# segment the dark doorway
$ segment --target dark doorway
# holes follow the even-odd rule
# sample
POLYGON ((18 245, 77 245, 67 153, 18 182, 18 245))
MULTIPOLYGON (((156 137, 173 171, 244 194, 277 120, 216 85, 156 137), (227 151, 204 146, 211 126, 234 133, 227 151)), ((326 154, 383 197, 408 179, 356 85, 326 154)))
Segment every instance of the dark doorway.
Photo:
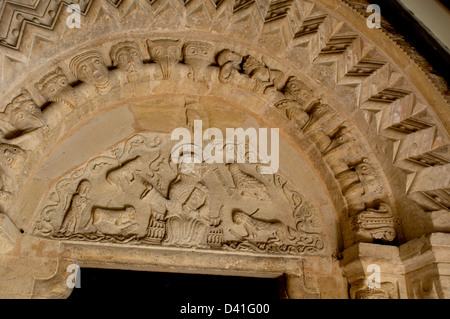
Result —
POLYGON ((187 300, 191 299, 222 300, 240 300, 244 299, 261 300, 274 300, 282 298, 284 289, 282 278, 261 278, 206 275, 136 271, 87 268, 81 268, 81 288, 74 288, 69 300, 83 300, 101 297, 111 299, 119 297, 138 297, 145 296, 145 300, 187 300))

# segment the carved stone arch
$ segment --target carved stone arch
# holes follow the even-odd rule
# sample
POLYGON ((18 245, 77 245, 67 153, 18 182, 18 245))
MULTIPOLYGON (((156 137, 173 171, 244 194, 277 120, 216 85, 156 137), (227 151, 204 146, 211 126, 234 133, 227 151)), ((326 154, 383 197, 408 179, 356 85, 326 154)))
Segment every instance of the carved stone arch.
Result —
MULTIPOLYGON (((415 288, 421 277, 414 255, 418 247, 447 246, 448 221, 448 105, 440 92, 415 62, 407 69, 402 58, 410 59, 384 31, 367 29, 364 18, 344 1, 322 1, 246 2, 198 0, 186 1, 88 1, 83 10, 83 27, 78 30, 65 27, 64 2, 37 3, 19 16, 22 5, 8 1, 2 6, 0 27, 25 25, 8 35, 0 42, 0 53, 9 66, 2 74, 1 99, 1 188, 2 262, 6 265, 21 256, 29 259, 25 272, 35 263, 45 264, 15 293, 0 285, 6 295, 46 297, 45 285, 54 285, 54 297, 68 294, 63 278, 66 266, 74 261, 83 266, 213 273, 226 272, 220 265, 241 260, 243 265, 226 271, 245 275, 272 276, 288 274, 291 297, 341 297, 382 296, 392 298, 418 297, 415 288), (267 178, 255 165, 219 165, 197 180, 190 176, 188 189, 182 202, 172 199, 171 187, 184 179, 168 160, 171 131, 177 127, 191 128, 195 118, 224 131, 226 127, 280 127, 280 172, 267 178), (382 285, 372 292, 363 292, 369 264, 381 265, 382 285), (182 267, 174 268, 184 249, 195 247, 197 252, 182 267), (163 153, 166 167, 161 176, 152 165, 163 153), (226 206, 234 196, 257 206, 226 206), (204 267, 204 261, 210 253, 221 257, 217 264, 204 267), (197 217, 176 215, 174 207, 184 206, 197 217), (181 225, 198 228, 203 237, 195 237, 181 225), (144 252, 149 252, 160 261, 151 266, 144 252), (240 226, 245 235, 233 235, 235 225, 240 226), (153 199, 148 205, 138 204, 150 194, 153 199), (30 20, 40 28, 30 31, 30 20), (59 45, 58 55, 48 55, 59 45), (170 251, 170 258, 162 254, 163 249, 170 251), (431 184, 426 176, 436 177, 431 184), (43 13, 46 19, 35 18, 43 13), (112 259, 105 265, 104 257, 112 259)), ((426 270, 426 277, 439 281, 438 263, 446 260, 437 258, 426 270)), ((449 293, 444 283, 434 284, 439 297, 449 293)))

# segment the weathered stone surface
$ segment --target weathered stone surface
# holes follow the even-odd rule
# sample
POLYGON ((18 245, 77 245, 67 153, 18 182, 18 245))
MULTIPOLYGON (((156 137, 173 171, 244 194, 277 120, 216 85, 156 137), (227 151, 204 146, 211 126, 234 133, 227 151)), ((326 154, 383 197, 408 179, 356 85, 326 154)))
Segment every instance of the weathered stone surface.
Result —
POLYGON ((159 271, 269 277, 284 276, 287 298, 450 298, 448 236, 450 230, 449 137, 449 110, 447 102, 416 64, 405 65, 409 57, 379 30, 366 28, 365 19, 341 1, 314 0, 272 1, 87 1, 81 7, 81 28, 70 29, 65 22, 68 15, 61 1, 37 2, 34 8, 20 2, 4 1, 0 6, 0 55, 3 61, 0 89, 0 297, 31 298, 65 298, 72 292, 66 283, 68 265, 159 271), (195 122, 202 120, 202 133, 211 128, 225 136, 228 128, 279 128, 279 170, 274 174, 263 174, 268 165, 259 156, 258 163, 209 163, 206 158, 195 164, 179 164, 173 159, 171 133, 179 127, 195 135, 195 122), (374 287, 367 281, 378 268, 380 281, 374 287))

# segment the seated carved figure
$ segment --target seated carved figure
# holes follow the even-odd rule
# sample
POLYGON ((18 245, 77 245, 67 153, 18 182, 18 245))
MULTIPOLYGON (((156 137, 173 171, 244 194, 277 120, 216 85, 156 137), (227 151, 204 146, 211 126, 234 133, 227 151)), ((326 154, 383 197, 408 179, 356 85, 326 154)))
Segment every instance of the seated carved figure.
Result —
POLYGON ((144 181, 147 190, 141 198, 149 203, 153 211, 165 216, 167 235, 164 242, 168 244, 189 247, 206 245, 208 226, 217 223, 216 218, 211 216, 209 202, 209 192, 205 185, 201 182, 203 168, 201 164, 189 164, 183 162, 179 164, 179 173, 176 179, 170 185, 168 199, 164 196, 150 184, 144 181))
POLYGON ((27 91, 23 91, 20 95, 13 99, 11 103, 7 105, 4 112, 0 114, 0 130, 3 136, 0 136, 0 142, 21 146, 20 147, 25 150, 30 150, 39 144, 43 137, 43 130, 45 127, 45 123, 42 117, 42 113, 40 107, 37 106, 27 91))
POLYGON ((103 95, 107 93, 111 90, 111 83, 109 75, 109 71, 103 60, 101 56, 98 52, 94 51, 88 51, 74 57, 71 61, 69 66, 71 71, 75 77, 81 81, 93 86, 99 94, 103 95))
POLYGON ((114 66, 117 66, 120 70, 125 71, 128 82, 134 82, 139 80, 141 76, 140 73, 144 65, 142 59, 143 59, 142 54, 137 43, 130 41, 125 41, 116 44, 111 48, 110 52, 110 56, 114 66))

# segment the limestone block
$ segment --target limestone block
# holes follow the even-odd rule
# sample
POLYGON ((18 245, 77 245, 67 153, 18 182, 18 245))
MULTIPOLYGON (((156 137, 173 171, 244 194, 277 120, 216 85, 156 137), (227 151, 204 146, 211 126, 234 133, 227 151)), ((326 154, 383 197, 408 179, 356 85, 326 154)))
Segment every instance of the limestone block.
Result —
POLYGON ((2 213, 0 216, 0 254, 6 253, 12 249, 15 245, 17 238, 20 233, 17 228, 7 215, 2 213))

